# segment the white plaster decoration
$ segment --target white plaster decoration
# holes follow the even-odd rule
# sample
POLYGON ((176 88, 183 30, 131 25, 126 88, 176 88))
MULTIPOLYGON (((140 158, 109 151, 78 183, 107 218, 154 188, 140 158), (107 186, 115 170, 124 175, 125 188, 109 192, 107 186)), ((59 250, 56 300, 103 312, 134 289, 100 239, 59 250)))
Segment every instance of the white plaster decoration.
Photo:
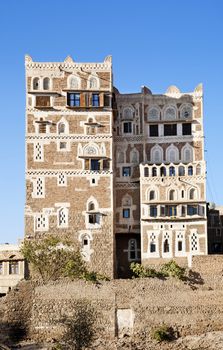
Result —
POLYGON ((33 184, 33 188, 32 197, 35 198, 45 198, 45 178, 43 177, 37 177, 32 180, 33 184))
POLYGON ((67 176, 64 172, 60 172, 57 176, 57 185, 62 187, 63 186, 67 186, 67 176))
POLYGON ((118 161, 116 162, 121 164, 125 162, 124 159, 125 159, 124 152, 125 151, 119 151, 121 150, 117 151, 117 157, 116 155, 117 160, 118 161))
POLYGON ((175 256, 178 257, 185 256, 187 255, 186 250, 185 232, 186 231, 176 231, 175 236, 175 256))
POLYGON ((183 104, 180 108, 180 118, 184 120, 190 119, 192 118, 193 108, 191 104, 183 104))
POLYGON ((170 231, 164 231, 162 237, 162 257, 165 258, 171 258, 172 256, 172 232, 170 231))
POLYGON ((99 90, 100 88, 100 80, 96 72, 92 72, 88 79, 87 84, 87 89, 92 90, 99 90))
POLYGON ((198 255, 200 251, 199 242, 197 231, 196 229, 191 229, 193 230, 190 230, 189 242, 190 246, 190 251, 191 255, 198 255))
POLYGON ((62 117, 57 124, 57 131, 58 135, 65 135, 69 134, 69 124, 67 120, 65 119, 67 118, 62 117))
POLYGON ((155 121, 160 119, 160 109, 156 106, 152 106, 154 107, 149 108, 147 114, 147 119, 150 121, 155 121))
POLYGON ((130 162, 135 164, 139 163, 139 153, 137 149, 135 148, 131 150, 130 155, 130 162))
POLYGON ((132 106, 127 106, 123 108, 122 113, 122 119, 131 120, 133 120, 134 112, 134 110, 132 106))
POLYGON ((164 120, 175 120, 177 118, 177 114, 176 107, 171 105, 172 106, 167 106, 164 111, 164 120))
POLYGON ((83 213, 85 217, 85 224, 87 229, 97 229, 101 227, 102 223, 102 216, 100 212, 99 211, 99 206, 97 200, 92 196, 87 200, 86 207, 86 212, 83 213))
POLYGON ((159 248, 159 239, 160 231, 156 230, 150 230, 146 232, 148 233, 147 234, 148 244, 146 256, 148 258, 158 258, 160 257, 159 248))
POLYGON ((35 231, 48 231, 49 225, 48 219, 48 215, 41 213, 35 215, 35 231))
POLYGON ((84 147, 83 152, 84 155, 90 155, 88 156, 95 155, 99 155, 99 149, 98 145, 91 143, 93 144, 89 144, 84 147))
POLYGON ((166 160, 167 162, 172 163, 179 162, 179 151, 177 147, 172 144, 166 149, 166 160))
POLYGON ((95 250, 91 249, 91 243, 93 240, 92 234, 91 231, 81 231, 81 232, 79 235, 78 239, 81 245, 81 249, 80 251, 84 261, 89 262, 90 262, 91 258, 91 254, 92 255, 94 251, 95 250))
POLYGON ((68 141, 60 140, 62 141, 57 141, 57 151, 60 152, 69 152, 70 150, 70 142, 68 141))
POLYGON ((151 162, 155 164, 158 163, 162 163, 163 161, 163 150, 161 146, 157 145, 155 145, 151 150, 151 162))
POLYGON ((68 226, 68 217, 69 211, 67 207, 62 207, 57 210, 57 227, 60 228, 67 228, 68 226))
POLYGON ((67 84, 68 88, 72 90, 79 89, 81 88, 81 80, 79 76, 71 75, 70 75, 67 80, 67 84))
POLYGON ((186 163, 193 162, 193 150, 192 146, 191 146, 187 143, 188 144, 184 145, 181 151, 181 154, 182 162, 186 163))
POLYGON ((35 163, 36 162, 43 162, 44 160, 44 150, 43 143, 41 143, 40 141, 38 142, 33 143, 34 149, 34 155, 33 155, 35 163))

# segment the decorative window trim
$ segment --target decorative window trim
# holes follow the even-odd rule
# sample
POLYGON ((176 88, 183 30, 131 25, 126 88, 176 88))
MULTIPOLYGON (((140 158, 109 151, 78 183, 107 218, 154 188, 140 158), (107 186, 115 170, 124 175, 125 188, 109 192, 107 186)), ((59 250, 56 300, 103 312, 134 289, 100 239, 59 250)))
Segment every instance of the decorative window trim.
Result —
POLYGON ((33 145, 34 150, 33 148, 34 153, 33 151, 33 156, 34 162, 44 162, 44 144, 40 141, 36 142, 34 142, 33 145))
POLYGON ((151 257, 158 258, 160 257, 159 246, 159 241, 160 231, 156 230, 149 230, 151 231, 147 231, 148 244, 147 251, 147 256, 153 258, 151 257), (152 243, 154 243, 156 248, 157 249, 153 252, 150 251, 150 247, 152 243))
POLYGON ((39 178, 32 179, 33 186, 32 197, 33 198, 45 198, 45 177, 37 177, 39 178), (41 188, 42 185, 42 190, 41 188))
POLYGON ((155 121, 160 120, 160 108, 157 106, 152 106, 148 108, 147 111, 147 120, 150 121, 155 121), (158 115, 158 116, 153 117, 151 116, 150 115, 152 110, 156 110, 156 111, 158 115))
POLYGON ((130 163, 134 164, 138 164, 139 162, 139 151, 135 148, 133 148, 130 153, 130 163), (136 159, 134 159, 134 154, 136 155, 136 159))
POLYGON ((166 150, 166 161, 169 163, 178 163, 179 161, 179 150, 175 145, 171 144, 166 150), (171 159, 171 152, 174 151, 175 153, 175 159, 173 162, 171 159))
POLYGON ((189 120, 193 118, 193 107, 192 105, 188 103, 185 103, 181 105, 180 108, 180 119, 185 120, 189 120), (190 109, 190 113, 189 113, 188 117, 185 117, 184 112, 185 109, 189 109, 188 110, 190 109))
POLYGON ((57 140, 57 151, 60 152, 69 152, 70 150, 70 142, 66 140, 67 141, 63 140, 59 140, 58 142, 57 140), (67 146, 65 148, 61 148, 61 144, 63 143, 67 146))
POLYGON ((87 201, 86 205, 85 220, 85 224, 87 229, 97 229, 101 228, 102 224, 103 224, 102 220, 102 216, 100 212, 99 211, 99 206, 97 200, 96 201, 95 197, 91 196, 87 201), (89 207, 89 205, 92 203, 94 206, 94 210, 92 210, 92 214, 97 215, 97 218, 99 222, 91 223, 89 221, 89 216, 91 211, 89 207))
POLYGON ((175 256, 178 257, 182 257, 187 255, 186 251, 186 247, 185 232, 183 231, 176 231, 175 236, 175 256), (178 248, 178 242, 181 241, 182 241, 182 251, 179 251, 178 248))
POLYGON ((34 231, 37 232, 37 231, 41 232, 48 231, 49 227, 49 218, 47 214, 45 213, 38 213, 34 215, 34 231), (38 227, 38 221, 42 222, 41 223, 45 222, 44 226, 42 225, 38 227))
POLYGON ((63 207, 58 208, 57 213, 57 228, 68 228, 69 224, 69 209, 65 206, 63 207), (62 220, 61 217, 61 212, 63 215, 62 220), (63 221, 65 222, 62 222, 63 221))
POLYGON ((161 146, 157 145, 156 145, 152 147, 150 152, 151 156, 151 158, 150 158, 152 163, 156 164, 157 163, 162 163, 163 161, 163 148, 161 146), (159 152, 160 161, 157 161, 155 156, 157 151, 159 152))
POLYGON ((163 113, 163 120, 176 120, 177 118, 177 111, 176 106, 172 105, 167 105, 164 110, 163 113), (174 115, 175 116, 170 118, 168 117, 167 119, 166 114, 168 109, 173 109, 175 113, 174 115))
POLYGON ((181 154, 181 158, 183 163, 189 163, 193 162, 194 157, 193 148, 192 146, 187 143, 182 147, 181 154), (186 157, 186 151, 189 150, 190 152, 190 160, 187 160, 186 157))
POLYGON ((62 172, 58 174, 57 177, 57 186, 62 187, 66 187, 67 185, 67 175, 64 173, 62 172))
POLYGON ((164 232, 163 230, 162 239, 162 257, 165 258, 171 258, 173 256, 172 247, 172 232, 167 230, 165 230, 164 232), (164 252, 164 243, 167 238, 168 240, 169 248, 169 252, 164 252))
POLYGON ((89 262, 90 262, 91 258, 91 256, 94 251, 95 250, 91 249, 91 246, 93 239, 92 235, 90 231, 84 231, 80 233, 78 239, 80 243, 81 247, 80 251, 84 261, 89 262), (87 244, 85 244, 84 240, 87 239, 87 244))
POLYGON ((88 78, 87 83, 87 89, 90 90, 99 90, 100 88, 100 80, 96 73, 91 74, 88 78), (97 85, 92 87, 91 86, 91 79, 93 78, 97 81, 97 85))
POLYGON ((130 120, 130 121, 134 119, 134 113, 135 111, 133 107, 129 105, 125 106, 122 109, 122 117, 123 121, 126 120, 130 120), (130 110, 130 114, 129 112, 130 110))
POLYGON ((199 237, 196 229, 191 229, 193 230, 190 230, 189 240, 190 254, 193 255, 198 255, 200 254, 200 250, 199 237), (194 246, 195 248, 195 244, 197 245, 197 249, 193 249, 194 246), (197 240, 197 244, 196 242, 197 240))
POLYGON ((67 120, 65 120, 67 119, 63 117, 58 121, 57 126, 57 134, 60 135, 65 135, 69 134, 69 124, 67 120), (64 132, 62 133, 60 132, 59 127, 62 124, 64 124, 64 132))
POLYGON ((68 89, 77 90, 79 90, 81 87, 81 78, 79 76, 72 74, 70 75, 69 75, 67 79, 67 83, 68 89), (71 84, 72 79, 76 79, 77 81, 77 87, 74 86, 73 88, 71 84))

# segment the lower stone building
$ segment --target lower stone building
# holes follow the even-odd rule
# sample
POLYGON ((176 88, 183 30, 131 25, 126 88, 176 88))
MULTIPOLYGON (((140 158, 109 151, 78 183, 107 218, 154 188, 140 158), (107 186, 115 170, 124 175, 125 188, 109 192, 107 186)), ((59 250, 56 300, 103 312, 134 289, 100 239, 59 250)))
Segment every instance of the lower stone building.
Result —
POLYGON ((20 246, 16 244, 0 244, 0 296, 3 296, 15 286, 17 285, 17 283, 25 277, 25 261, 23 256, 20 251, 20 246))

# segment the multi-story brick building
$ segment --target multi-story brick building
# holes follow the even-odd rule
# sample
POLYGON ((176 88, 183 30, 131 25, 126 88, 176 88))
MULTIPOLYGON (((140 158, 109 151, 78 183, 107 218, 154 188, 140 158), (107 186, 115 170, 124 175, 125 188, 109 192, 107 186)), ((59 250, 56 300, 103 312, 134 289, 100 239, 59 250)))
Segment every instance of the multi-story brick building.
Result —
POLYGON ((26 178, 27 186, 26 209, 26 236, 41 237, 48 233, 63 235, 68 234, 80 248, 90 268, 111 276, 115 275, 121 277, 127 276, 130 262, 156 263, 173 257, 185 263, 193 254, 207 254, 205 194, 205 166, 203 148, 202 87, 198 86, 193 93, 183 94, 175 87, 170 87, 164 95, 155 95, 145 86, 140 93, 128 94, 121 94, 113 87, 111 56, 107 57, 102 63, 76 63, 69 57, 58 63, 52 62, 46 63, 34 62, 30 56, 26 56, 27 113, 26 118, 26 178))

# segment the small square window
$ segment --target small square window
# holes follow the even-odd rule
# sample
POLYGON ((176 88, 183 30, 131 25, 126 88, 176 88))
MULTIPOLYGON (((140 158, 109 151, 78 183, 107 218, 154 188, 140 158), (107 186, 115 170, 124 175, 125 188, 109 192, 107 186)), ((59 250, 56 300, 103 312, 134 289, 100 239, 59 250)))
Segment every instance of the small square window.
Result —
POLYGON ((88 245, 88 240, 86 239, 84 239, 83 244, 84 246, 88 245))
POLYGON ((129 208, 125 209, 127 208, 123 209, 123 218, 130 218, 130 209, 129 208))
POLYGON ((155 243, 151 243, 150 246, 150 251, 151 253, 156 252, 156 247, 155 243))
POLYGON ((66 142, 60 142, 59 146, 60 150, 66 150, 67 146, 66 142))
POLYGON ((0 262, 0 274, 3 274, 3 262, 0 262))
POLYGON ((122 171, 122 175, 125 177, 127 177, 131 176, 131 167, 123 167, 122 171))
POLYGON ((191 127, 191 123, 183 123, 182 126, 182 134, 185 135, 190 135, 192 134, 191 127))
POLYGON ((92 184, 95 184, 95 179, 93 177, 92 182, 92 184))
POLYGON ((182 245, 182 241, 178 241, 178 251, 182 251, 183 249, 182 245))

